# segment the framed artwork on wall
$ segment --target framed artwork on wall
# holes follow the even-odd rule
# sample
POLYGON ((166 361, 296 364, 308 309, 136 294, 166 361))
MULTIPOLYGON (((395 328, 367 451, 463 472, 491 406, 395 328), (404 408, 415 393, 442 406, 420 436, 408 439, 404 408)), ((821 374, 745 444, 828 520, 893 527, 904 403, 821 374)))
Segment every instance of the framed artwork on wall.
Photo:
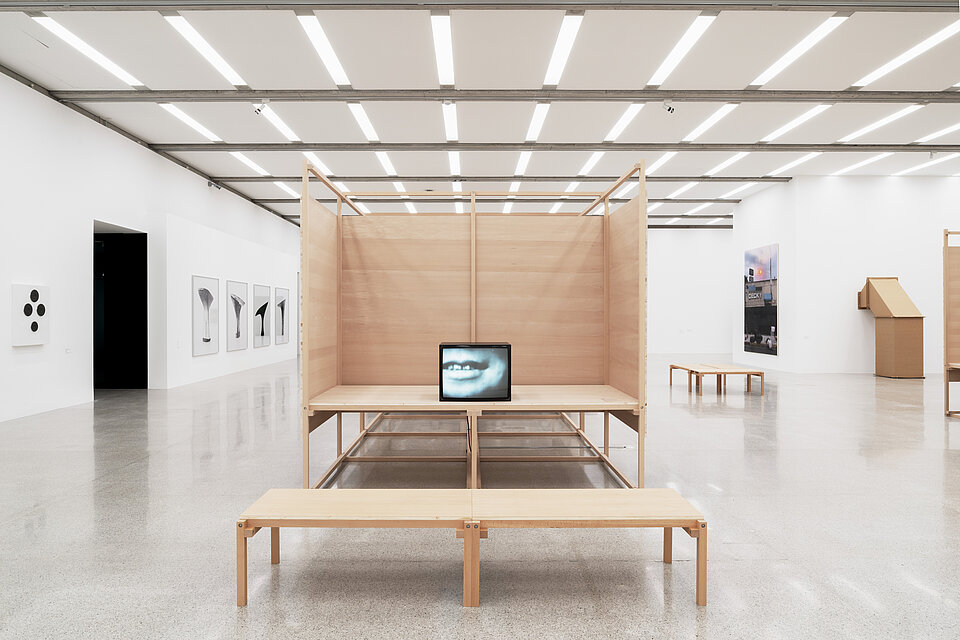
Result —
POLYGON ((274 300, 275 312, 275 344, 285 344, 289 342, 289 290, 285 288, 275 288, 275 296, 274 300))
POLYGON ((219 350, 219 280, 215 278, 193 275, 192 280, 192 352, 193 356, 216 354, 219 350))
POLYGON ((271 344, 270 323, 270 286, 254 284, 253 287, 253 347, 260 347, 268 346, 271 344))
POLYGON ((744 265, 744 351, 777 356, 779 344, 778 321, 778 306, 779 244, 772 244, 746 251, 744 265))
POLYGON ((250 305, 248 303, 248 284, 244 282, 232 281, 228 280, 226 288, 227 317, 226 350, 231 351, 248 349, 249 325, 248 321, 250 305))
POLYGON ((12 305, 11 330, 12 346, 26 346, 43 345, 49 341, 49 323, 50 301, 49 287, 37 285, 12 284, 12 305))

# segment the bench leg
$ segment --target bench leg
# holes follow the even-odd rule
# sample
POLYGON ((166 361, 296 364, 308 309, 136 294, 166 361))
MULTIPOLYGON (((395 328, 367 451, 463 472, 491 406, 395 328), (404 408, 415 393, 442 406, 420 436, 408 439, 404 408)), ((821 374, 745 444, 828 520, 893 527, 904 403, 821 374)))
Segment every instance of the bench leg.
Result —
POLYGON ((271 527, 271 564, 280 564, 280 527, 271 527))
POLYGON ((464 554, 463 577, 463 607, 479 607, 479 543, 480 537, 479 522, 470 521, 464 523, 464 554))
POLYGON ((672 563, 672 527, 664 527, 663 552, 663 563, 672 563))
POLYGON ((764 379, 764 375, 762 372, 759 376, 760 378, 761 388, 760 392, 762 397, 764 395, 765 387, 764 379))
POLYGON ((697 558, 696 581, 696 600, 698 606, 706 606, 707 586, 707 532, 706 523, 701 521, 699 525, 697 540, 697 558))
POLYGON ((699 374, 695 377, 697 377, 697 395, 702 396, 703 390, 703 374, 699 374))
POLYGON ((692 372, 688 371, 688 392, 690 392, 693 390, 692 381, 692 372))
POLYGON ((716 377, 716 387, 717 395, 719 396, 721 395, 722 387, 722 374, 718 373, 716 377))
POLYGON ((752 386, 752 375, 748 374, 746 376, 746 390, 748 393, 751 392, 752 386))
POLYGON ((247 606, 247 539, 244 534, 243 523, 238 521, 237 530, 237 606, 247 606))

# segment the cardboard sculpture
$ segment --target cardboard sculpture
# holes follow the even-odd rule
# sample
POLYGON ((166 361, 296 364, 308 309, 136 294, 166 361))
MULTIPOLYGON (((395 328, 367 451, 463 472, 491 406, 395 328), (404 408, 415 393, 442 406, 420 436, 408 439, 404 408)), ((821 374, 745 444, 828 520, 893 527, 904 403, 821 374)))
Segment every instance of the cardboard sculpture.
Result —
POLYGON ((865 286, 858 294, 858 308, 871 310, 875 317, 876 376, 895 378, 923 378, 923 316, 902 287, 896 277, 867 278, 865 286))

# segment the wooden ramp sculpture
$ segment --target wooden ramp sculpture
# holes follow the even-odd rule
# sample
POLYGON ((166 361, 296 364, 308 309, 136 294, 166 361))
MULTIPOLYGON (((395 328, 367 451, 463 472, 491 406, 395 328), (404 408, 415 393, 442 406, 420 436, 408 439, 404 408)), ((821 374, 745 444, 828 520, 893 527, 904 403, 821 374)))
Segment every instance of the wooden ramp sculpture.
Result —
POLYGON ((865 285, 858 295, 858 308, 871 310, 875 316, 876 376, 895 378, 923 378, 923 316, 902 287, 896 277, 868 277, 865 285))
POLYGON ((950 382, 960 382, 960 246, 950 246, 950 236, 960 236, 960 231, 954 231, 944 230, 944 328, 945 414, 949 416, 954 415, 960 415, 960 410, 951 410, 949 396, 950 382))

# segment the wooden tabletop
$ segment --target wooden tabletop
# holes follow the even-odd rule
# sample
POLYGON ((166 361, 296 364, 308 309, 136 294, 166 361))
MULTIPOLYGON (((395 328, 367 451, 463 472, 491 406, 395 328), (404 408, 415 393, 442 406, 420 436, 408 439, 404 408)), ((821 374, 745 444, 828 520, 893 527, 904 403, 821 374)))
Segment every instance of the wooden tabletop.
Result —
POLYGON ((730 364, 670 364, 670 367, 689 371, 697 373, 710 374, 744 374, 763 374, 762 370, 730 364))
POLYGON ((605 385, 512 385, 512 401, 482 401, 476 402, 454 401, 439 401, 439 387, 430 385, 406 385, 398 386, 376 385, 343 385, 334 387, 310 400, 309 409, 317 411, 438 411, 494 410, 501 411, 518 410, 595 411, 634 410, 639 408, 638 400, 611 386, 605 385))
POLYGON ((271 489, 259 499, 240 516, 239 520, 266 521, 300 521, 304 520, 323 521, 384 521, 461 521, 470 519, 472 507, 470 489, 344 489, 326 490, 304 489, 271 489))

